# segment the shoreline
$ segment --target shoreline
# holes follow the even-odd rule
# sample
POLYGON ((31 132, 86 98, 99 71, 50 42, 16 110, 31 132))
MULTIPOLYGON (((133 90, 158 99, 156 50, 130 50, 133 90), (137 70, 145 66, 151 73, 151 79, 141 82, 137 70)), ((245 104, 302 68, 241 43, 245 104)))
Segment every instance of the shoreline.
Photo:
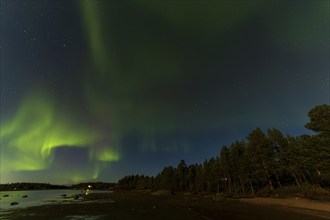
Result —
POLYGON ((319 211, 330 212, 330 202, 322 202, 320 201, 301 198, 276 198, 259 197, 255 198, 240 198, 239 201, 258 205, 275 205, 291 207, 306 209, 310 209, 312 210, 319 211))
POLYGON ((3 216, 3 219, 74 219, 74 215, 78 219, 95 219, 99 220, 106 219, 191 219, 240 219, 244 220, 251 219, 267 219, 271 220, 279 219, 284 220, 288 219, 292 220, 305 219, 330 219, 329 202, 320 202, 304 199, 253 198, 243 199, 225 199, 221 201, 215 201, 199 195, 191 195, 177 194, 164 196, 162 195, 153 195, 149 192, 125 191, 116 191, 113 193, 103 193, 89 194, 84 196, 82 202, 78 202, 67 204, 51 204, 14 210, 3 216))
POLYGON ((315 216, 327 219, 330 219, 330 202, 324 202, 301 198, 267 198, 259 197, 257 198, 243 198, 239 199, 240 202, 245 203, 251 204, 259 206, 269 206, 276 207, 282 209, 287 209, 293 212, 303 213, 307 215, 315 216))

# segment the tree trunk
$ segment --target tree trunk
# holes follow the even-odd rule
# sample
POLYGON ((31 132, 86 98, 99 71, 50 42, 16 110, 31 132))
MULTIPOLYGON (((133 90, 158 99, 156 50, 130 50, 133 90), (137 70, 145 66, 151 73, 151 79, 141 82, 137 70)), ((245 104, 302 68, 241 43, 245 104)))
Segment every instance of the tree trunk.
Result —
POLYGON ((263 159, 262 162, 264 170, 265 178, 267 179, 269 186, 271 190, 275 190, 274 189, 271 179, 269 177, 269 173, 265 163, 263 159))
POLYGON ((243 193, 245 193, 244 184, 243 186, 242 180, 239 174, 238 178, 239 176, 239 179, 241 187, 243 193))
POLYGON ((275 173, 275 175, 277 183, 279 186, 280 188, 282 186, 280 182, 280 181, 279 177, 277 173, 275 173))
POLYGON ((291 172, 291 173, 294 178, 297 185, 298 186, 300 187, 301 185, 294 171, 291 172))
POLYGON ((274 190, 274 188, 271 180, 267 177, 269 186, 271 190, 274 190))
POLYGON ((251 182, 249 182, 250 187, 252 192, 253 197, 255 193, 254 194, 254 190, 251 182))
POLYGON ((306 170, 307 174, 308 174, 309 178, 311 181, 312 185, 315 185, 315 183, 314 179, 308 170, 306 170))

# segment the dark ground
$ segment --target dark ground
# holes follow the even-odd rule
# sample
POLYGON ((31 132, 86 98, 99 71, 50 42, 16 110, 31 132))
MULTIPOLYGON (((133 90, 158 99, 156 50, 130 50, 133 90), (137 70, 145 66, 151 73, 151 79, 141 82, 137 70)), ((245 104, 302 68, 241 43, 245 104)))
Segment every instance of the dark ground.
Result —
POLYGON ((136 192, 119 192, 100 194, 91 194, 87 196, 85 202, 81 202, 69 204, 60 204, 46 205, 17 210, 5 216, 2 216, 2 219, 59 219, 108 219, 112 220, 141 219, 164 219, 168 220, 183 219, 187 219, 191 220, 198 219, 214 219, 235 220, 233 219, 244 220, 252 219, 269 220, 297 220, 330 219, 330 212, 323 212, 312 210, 275 206, 269 206, 250 204, 234 200, 224 199, 220 201, 214 201, 208 198, 204 198, 200 196, 195 196, 179 194, 168 196, 155 195, 145 192, 136 192))

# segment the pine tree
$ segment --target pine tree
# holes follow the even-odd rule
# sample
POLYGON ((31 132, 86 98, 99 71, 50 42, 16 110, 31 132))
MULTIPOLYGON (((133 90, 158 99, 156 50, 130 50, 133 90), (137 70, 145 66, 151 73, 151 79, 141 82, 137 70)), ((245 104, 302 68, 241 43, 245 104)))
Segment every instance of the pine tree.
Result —
POLYGON ((274 189, 273 184, 271 178, 271 163, 273 154, 271 144, 266 136, 260 128, 257 128, 249 134, 247 138, 248 140, 248 152, 249 156, 248 157, 250 161, 253 165, 253 167, 255 170, 255 176, 259 181, 258 185, 260 184, 261 188, 264 184, 264 182, 266 182, 271 190, 274 189))
POLYGON ((181 160, 176 169, 175 175, 176 179, 176 186, 177 190, 182 191, 186 189, 187 185, 187 166, 184 160, 181 160))
POLYGON ((232 173, 231 175, 233 179, 233 185, 236 192, 245 192, 245 182, 244 182, 246 179, 244 167, 244 157, 245 143, 242 141, 236 141, 229 147, 230 153, 229 157, 231 163, 232 173))
POLYGON ((304 126, 307 128, 317 133, 311 136, 307 141, 307 143, 311 148, 310 153, 312 153, 307 156, 310 157, 311 162, 315 164, 315 171, 312 173, 317 176, 326 184, 330 184, 330 173, 329 169, 330 165, 330 105, 325 104, 319 105, 310 110, 308 114, 310 121, 304 126))

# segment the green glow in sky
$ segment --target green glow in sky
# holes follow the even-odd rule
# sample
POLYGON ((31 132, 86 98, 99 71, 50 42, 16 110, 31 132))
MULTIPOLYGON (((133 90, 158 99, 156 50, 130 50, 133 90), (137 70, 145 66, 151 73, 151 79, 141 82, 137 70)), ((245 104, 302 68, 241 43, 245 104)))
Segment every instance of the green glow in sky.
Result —
POLYGON ((90 47, 92 53, 92 57, 97 69, 99 74, 102 75, 106 72, 107 68, 107 54, 104 46, 105 42, 103 39, 102 26, 100 17, 98 13, 97 14, 98 2, 96 1, 82 1, 81 4, 81 12, 82 10, 84 24, 86 25, 87 34, 89 39, 90 47))
POLYGON ((51 161, 51 157, 45 157, 42 151, 45 140, 44 136, 54 120, 54 115, 52 103, 44 97, 40 96, 36 98, 35 95, 31 95, 24 100, 13 119, 1 124, 1 143, 3 151, 7 151, 11 154, 10 161, 8 157, 0 158, 6 161, 1 167, 1 172, 8 170, 38 170, 46 168, 51 161))
MULTIPOLYGON (((155 136, 177 131, 183 131, 220 126, 226 123, 223 119, 219 120, 215 118, 211 121, 203 120, 196 120, 200 115, 207 114, 196 108, 196 103, 201 102, 198 93, 206 91, 198 91, 198 84, 190 84, 201 77, 195 72, 190 70, 192 63, 181 62, 186 59, 185 50, 191 51, 191 57, 195 56, 196 51, 200 51, 200 45, 193 45, 185 49, 185 41, 177 45, 173 39, 163 39, 163 35, 168 31, 178 37, 185 35, 187 26, 195 35, 187 37, 186 41, 194 41, 195 37, 200 40, 205 47, 215 47, 209 44, 211 37, 219 36, 219 32, 224 34, 223 38, 218 45, 226 45, 226 40, 235 34, 235 29, 240 27, 251 14, 258 10, 262 10, 265 6, 258 6, 254 4, 230 3, 220 6, 211 2, 203 4, 196 3, 188 4, 184 3, 137 1, 133 5, 142 9, 148 8, 151 13, 156 13, 159 27, 152 26, 150 22, 137 22, 130 20, 126 25, 118 27, 108 20, 104 13, 114 14, 113 8, 118 6, 116 2, 110 2, 100 7, 100 3, 96 1, 84 1, 79 3, 85 30, 90 45, 89 49, 92 57, 92 63, 88 65, 84 84, 85 96, 91 111, 102 121, 111 125, 112 131, 111 135, 116 134, 116 142, 127 133, 138 132, 143 137, 141 150, 145 152, 168 151, 168 147, 160 149, 155 140, 155 136), (124 33, 122 38, 114 37, 119 33, 124 33), (126 48, 130 48, 130 53, 125 53, 126 48), (130 32, 130 36, 125 36, 126 31, 130 32), (192 87, 197 89, 192 94, 192 87), (211 11, 216 8, 217 12, 211 11)), ((209 108, 201 110, 209 113, 210 109, 214 109, 214 114, 217 118, 220 101, 209 104, 209 108)), ((184 146, 180 143, 174 146, 184 146)), ((218 74, 225 75, 226 71, 218 74)), ((213 95, 211 89, 209 95, 213 95)))
MULTIPOLYGON (((196 103, 200 102, 198 94, 191 94, 191 89, 198 86, 190 83, 200 77, 197 73, 189 70, 191 63, 187 63, 181 61, 187 59, 178 48, 182 45, 173 44, 173 40, 167 40, 161 37, 168 31, 180 35, 186 33, 184 28, 188 27, 197 34, 191 40, 197 37, 206 47, 215 45, 209 45, 210 37, 219 36, 219 32, 226 35, 218 45, 225 45, 227 40, 235 34, 235 29, 240 27, 251 14, 266 7, 264 5, 228 3, 220 6, 211 2, 202 5, 198 3, 189 5, 185 3, 157 2, 134 2, 134 7, 148 8, 152 12, 156 14, 167 30, 160 30, 163 28, 151 26, 149 22, 142 23, 131 20, 126 25, 117 27, 106 14, 111 15, 116 12, 111 10, 121 4, 117 2, 110 2, 104 5, 97 1, 80 1, 79 7, 87 38, 92 62, 86 64, 84 87, 85 98, 89 109, 99 121, 111 126, 110 136, 116 142, 120 142, 122 137, 129 133, 140 133, 142 140, 141 150, 145 152, 168 151, 170 149, 187 151, 187 147, 176 147, 172 148, 166 147, 160 149, 155 140, 155 136, 175 131, 184 131, 198 129, 202 130, 206 127, 216 127, 226 123, 223 119, 208 121, 203 118, 196 121, 199 116, 205 114, 196 108, 196 103), (114 38, 118 33, 124 33, 122 38, 114 38), (130 35, 126 36, 126 31, 131 30, 130 35), (131 53, 124 53, 128 47, 131 53), (223 11, 212 12, 215 8, 223 11), (178 27, 173 29, 168 26, 178 27), (192 97, 197 97, 194 101, 192 97)), ((208 112, 213 108, 216 118, 218 105, 215 101, 213 106, 202 110, 208 112)), ((199 45, 194 45, 189 49, 193 57, 196 50, 200 50, 199 45)), ((172 146, 186 146, 182 143, 176 143, 172 146)), ((220 75, 226 75, 223 71, 220 75)))
MULTIPOLYGON (((54 159, 53 150, 58 147, 89 147, 90 151, 94 151, 96 156, 89 158, 93 168, 90 175, 84 172, 84 179, 87 176, 95 178, 99 172, 97 162, 105 162, 118 161, 120 157, 119 152, 112 149, 107 149, 107 147, 99 148, 97 142, 99 138, 98 130, 81 122, 76 121, 73 116, 62 112, 58 112, 53 97, 44 95, 41 93, 33 92, 27 95, 12 118, 1 124, 1 172, 3 174, 12 171, 25 171, 44 170, 50 168, 55 163, 54 159)), ((66 169, 70 170, 70 166, 66 169)))
POLYGON ((6 30, 1 35, 6 46, 1 49, 0 124, 1 152, 0 159, 0 182, 34 180, 70 183, 93 179, 114 180, 132 168, 148 168, 151 173, 176 159, 192 160, 214 156, 221 145, 245 138, 247 133, 257 127, 265 128, 274 127, 298 133, 307 119, 306 112, 315 105, 329 100, 329 1, 143 1, 139 0, 125 1, 82 0, 77 1, 1 1, 1 29, 6 30))
POLYGON ((103 161, 118 161, 120 159, 119 152, 111 149, 104 149, 100 151, 97 154, 97 156, 98 160, 103 161))

